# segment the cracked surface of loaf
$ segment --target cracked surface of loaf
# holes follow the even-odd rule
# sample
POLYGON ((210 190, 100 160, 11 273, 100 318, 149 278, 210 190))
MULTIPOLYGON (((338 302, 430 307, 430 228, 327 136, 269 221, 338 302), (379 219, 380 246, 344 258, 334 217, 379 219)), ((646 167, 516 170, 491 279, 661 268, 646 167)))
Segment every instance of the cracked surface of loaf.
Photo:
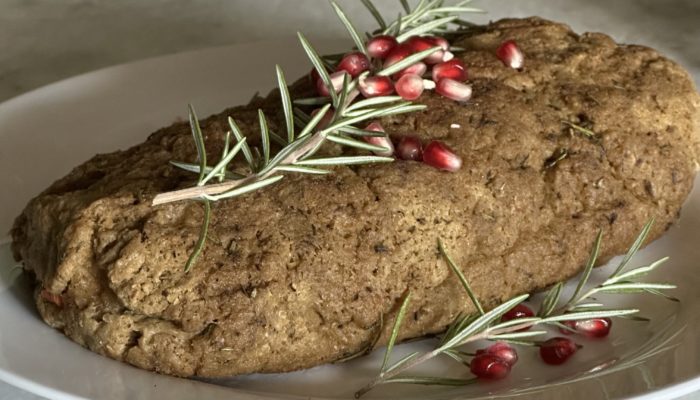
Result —
MULTIPOLYGON (((624 251, 650 216, 657 219, 651 238, 658 237, 676 218, 694 180, 698 151, 699 97, 685 70, 648 47, 616 45, 606 34, 574 34, 567 26, 536 18, 503 20, 478 29, 452 44, 468 49, 462 54, 474 88, 474 99, 463 105, 426 92, 419 101, 429 105, 426 111, 382 120, 387 133, 444 140, 464 159, 464 167, 456 173, 444 173, 419 163, 400 161, 384 165, 338 168, 329 176, 289 176, 272 187, 215 205, 209 239, 199 263, 187 274, 182 269, 197 238, 203 216, 201 205, 190 201, 151 207, 154 194, 192 185, 193 176, 169 166, 169 160, 195 161, 195 153, 188 125, 180 122, 156 132, 144 143, 127 150, 93 157, 31 201, 13 226, 13 253, 37 279, 36 303, 43 319, 78 343, 98 353, 153 371, 181 376, 226 376, 246 373, 291 371, 333 361, 362 349, 372 339, 381 313, 390 322, 402 297, 409 288, 414 294, 401 336, 405 339, 440 332, 461 312, 473 311, 459 284, 437 252, 436 239, 441 236, 482 301, 490 307, 517 294, 533 291, 574 275, 584 263, 597 231, 604 230, 603 260, 624 251), (523 71, 508 69, 493 55, 497 46, 506 39, 516 39, 527 58, 523 71), (587 126, 597 134, 593 139, 569 130, 563 120, 587 126), (59 307, 38 294, 42 288, 62 297, 59 307), (568 156, 551 165, 563 148, 568 156)), ((267 110, 273 129, 282 123, 278 99, 273 95, 249 105, 233 108, 201 121, 212 159, 220 154, 228 114, 234 117, 247 133, 257 132, 257 106, 267 110)), ((308 91, 304 79, 292 87, 295 94, 308 91)))

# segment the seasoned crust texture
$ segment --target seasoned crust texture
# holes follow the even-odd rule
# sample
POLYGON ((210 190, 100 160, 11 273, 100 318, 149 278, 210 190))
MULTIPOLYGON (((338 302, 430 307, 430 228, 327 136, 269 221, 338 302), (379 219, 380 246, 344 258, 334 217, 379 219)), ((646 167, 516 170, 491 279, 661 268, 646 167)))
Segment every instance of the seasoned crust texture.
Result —
MULTIPOLYGON (((657 219, 651 238, 656 238, 676 219, 695 177, 698 148, 698 94, 685 70, 647 47, 618 45, 600 33, 577 35, 566 26, 536 18, 503 20, 478 29, 453 44, 468 49, 463 55, 474 87, 474 99, 465 105, 427 93, 419 100, 429 106, 427 111, 382 120, 389 134, 444 140, 465 160, 463 169, 450 174, 413 162, 337 169, 329 176, 289 176, 272 187, 215 205, 209 239, 197 265, 187 274, 182 269, 199 233, 204 211, 197 202, 184 202, 151 207, 154 194, 191 185, 193 176, 170 167, 169 160, 196 160, 188 125, 180 122, 152 134, 145 143, 123 151, 93 157, 31 201, 13 227, 13 253, 37 279, 37 306, 46 322, 95 352, 147 369, 179 376, 225 376, 256 372, 291 371, 333 361, 361 350, 373 338, 381 314, 390 326, 399 301, 409 288, 414 295, 400 338, 405 339, 442 331, 459 313, 473 311, 461 287, 437 252, 436 239, 442 238, 483 302, 491 307, 515 295, 540 289, 574 275, 582 267, 598 229, 604 231, 603 260, 624 251, 650 216, 657 219), (527 56, 524 71, 509 70, 494 55, 498 44, 514 38, 527 56), (567 129, 564 120, 590 127, 598 136, 593 139, 567 129), (38 295, 41 288, 62 296, 61 308, 38 295), (563 148, 568 156, 549 166, 563 148)), ((273 118, 272 129, 282 124, 278 99, 274 94, 245 106, 233 108, 201 122, 212 159, 219 157, 228 114, 234 117, 247 133, 258 132, 256 108, 263 107, 273 118)), ((308 90, 303 79, 292 88, 297 95, 308 90)), ((329 145, 325 152, 339 152, 329 145)))

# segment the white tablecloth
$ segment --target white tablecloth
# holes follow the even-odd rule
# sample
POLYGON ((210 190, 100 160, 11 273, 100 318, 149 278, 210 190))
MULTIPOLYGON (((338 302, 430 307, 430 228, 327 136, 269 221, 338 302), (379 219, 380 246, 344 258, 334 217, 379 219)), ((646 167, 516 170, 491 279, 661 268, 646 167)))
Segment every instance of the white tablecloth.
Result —
MULTIPOLYGON (((312 37, 343 38, 347 35, 325 0, 199 0, 118 0, 0 0, 0 101, 54 81, 102 67, 148 57, 212 46, 293 36, 298 29, 312 37)), ((523 16, 538 15, 567 22, 578 31, 590 30, 607 32, 622 42, 645 44, 662 50, 692 71, 698 83, 700 76, 700 0, 478 0, 474 3, 488 10, 490 14, 473 19, 479 23, 506 16, 523 16)), ((360 29, 371 28, 373 20, 357 0, 339 0, 360 29)), ((42 398, 0 382, 0 400, 33 400, 42 398)), ((390 11, 385 15, 395 15, 398 11, 398 0, 375 0, 381 10, 390 11)), ((700 399, 700 394, 693 394, 683 399, 700 399)))

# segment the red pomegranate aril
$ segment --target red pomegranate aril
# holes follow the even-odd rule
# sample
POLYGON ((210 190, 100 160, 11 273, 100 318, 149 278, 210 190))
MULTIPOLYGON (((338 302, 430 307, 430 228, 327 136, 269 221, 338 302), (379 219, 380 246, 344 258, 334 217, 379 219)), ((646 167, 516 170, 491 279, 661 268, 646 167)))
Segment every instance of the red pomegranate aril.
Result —
MULTIPOLYGON (((410 47, 413 52, 419 52, 440 46, 435 40, 429 37, 413 36, 407 40, 406 43, 410 47)), ((435 64, 441 62, 444 56, 445 50, 441 49, 431 54, 422 61, 428 64, 435 64)))
MULTIPOLYGON (((515 319, 519 319, 533 317, 534 313, 532 309, 523 304, 519 304, 514 307, 508 311, 501 317, 501 321, 504 322, 510 321, 515 319)), ((518 330, 520 331, 525 331, 531 328, 529 327, 518 330)))
MULTIPOLYGON (((336 93, 341 90, 343 86, 344 76, 348 74, 346 71, 338 71, 330 74, 330 79, 336 93)), ((316 82, 317 88, 319 95, 324 96, 329 96, 330 94, 326 85, 323 80, 319 77, 316 82)))
POLYGON ((442 37, 436 36, 428 36, 427 38, 435 43, 435 44, 440 46, 444 51, 448 51, 450 47, 448 40, 442 37))
POLYGON ((360 52, 352 52, 345 55, 338 64, 335 71, 345 71, 349 73, 353 78, 357 77, 361 73, 370 69, 370 62, 366 55, 360 52))
POLYGON ((579 346, 570 339, 562 337, 556 337, 547 340, 539 345, 540 356, 545 363, 552 365, 559 365, 565 363, 571 356, 577 352, 579 346))
POLYGON ((476 376, 481 379, 494 380, 503 379, 509 375, 511 367, 506 361, 492 354, 478 354, 470 361, 470 371, 476 376))
POLYGON ((385 76, 371 76, 360 80, 359 85, 360 92, 367 98, 390 95, 394 92, 394 86, 390 78, 385 76))
POLYGON ((466 102, 471 98, 472 92, 472 88, 468 85, 449 78, 444 78, 438 81, 437 81, 435 90, 439 94, 447 98, 457 101, 462 102, 466 102))
POLYGON ((459 59, 452 59, 452 60, 440 63, 433 66, 432 73, 433 80, 437 82, 442 79, 446 78, 458 81, 464 81, 467 79, 467 75, 466 68, 463 62, 459 59))
POLYGON ((384 59, 398 44, 397 40, 393 36, 387 35, 380 35, 372 38, 367 42, 366 47, 368 53, 370 57, 380 59, 384 59))
POLYGON ((517 363, 518 359, 518 355, 516 349, 507 343, 505 342, 497 342, 485 349, 481 349, 477 350, 476 355, 486 354, 490 354, 500 358, 505 362, 511 367, 517 363))
POLYGON ((383 127, 379 122, 375 121, 373 122, 372 122, 365 127, 365 130, 369 131, 378 132, 385 132, 384 128, 383 127))
POLYGON ((427 71, 427 65, 422 62, 418 62, 392 75, 392 79, 396 80, 400 79, 403 75, 414 75, 423 76, 427 71))
POLYGON ((411 46, 405 43, 402 43, 397 46, 388 53, 384 60, 383 67, 384 68, 388 67, 400 61, 414 53, 411 46))
POLYGON ((402 97, 404 100, 408 100, 410 101, 415 100, 420 97, 423 92, 424 88, 423 80, 420 76, 416 75, 403 75, 395 84, 395 89, 398 95, 402 97))
POLYGON ((569 334, 578 333, 591 338, 603 338, 609 335, 612 325, 612 320, 609 318, 593 318, 595 319, 571 321, 565 321, 562 323, 570 329, 560 328, 560 331, 565 334, 569 334))
POLYGON ((497 57, 506 65, 514 69, 521 69, 524 64, 524 56, 522 52, 514 41, 508 40, 500 45, 496 52, 497 57))
POLYGON ((453 172, 459 170, 462 165, 462 159, 451 150, 447 145, 440 141, 432 141, 423 149, 423 162, 428 165, 438 169, 453 172))
POLYGON ((405 136, 399 139, 396 149, 396 154, 398 158, 403 160, 418 161, 422 161, 422 145, 421 141, 417 137, 409 136, 405 136))
MULTIPOLYGON (((366 136, 363 137, 366 142, 377 146, 385 147, 388 150, 384 151, 378 151, 374 153, 382 156, 390 156, 394 154, 394 147, 392 142, 388 136, 366 136)), ((366 126, 365 130, 369 131, 380 132, 385 132, 384 128, 382 127, 380 123, 375 121, 366 126)))
POLYGON ((314 68, 313 67, 309 73, 309 78, 311 83, 313 84, 317 84, 317 83, 320 78, 318 71, 314 68))

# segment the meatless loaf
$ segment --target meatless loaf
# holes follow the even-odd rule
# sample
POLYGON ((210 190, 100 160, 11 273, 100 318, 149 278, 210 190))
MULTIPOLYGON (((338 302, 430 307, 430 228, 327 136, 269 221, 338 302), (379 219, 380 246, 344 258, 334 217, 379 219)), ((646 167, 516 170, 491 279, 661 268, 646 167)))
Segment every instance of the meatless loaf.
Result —
MULTIPOLYGON (((625 251, 648 218, 657 218, 651 237, 658 237, 674 222, 695 178, 698 152, 699 96, 686 71, 650 48, 617 44, 603 33, 575 34, 565 25, 536 18, 503 20, 475 30, 452 44, 461 47, 475 95, 469 103, 458 103, 427 92, 419 99, 428 110, 381 120, 388 133, 443 140, 465 160, 462 169, 452 174, 412 161, 337 169, 328 176, 290 175, 277 184, 245 196, 215 203, 208 241, 201 257, 189 274, 182 269, 198 237, 204 213, 198 202, 182 202, 151 206, 155 194, 193 185, 194 175, 169 166, 169 160, 196 161, 189 125, 180 122, 151 134, 147 141, 128 150, 94 156, 32 200, 17 219, 12 233, 14 254, 37 279, 36 303, 43 319, 76 342, 100 354, 150 370, 181 376, 226 376, 249 373, 291 371, 334 361, 363 349, 372 340, 381 314, 387 322, 381 345, 402 297, 410 288, 413 298, 400 336, 403 340, 443 331, 458 313, 474 311, 463 290, 438 252, 436 241, 441 237, 484 304, 491 307, 515 295, 541 289, 578 273, 599 230, 603 230, 602 260, 625 251), (504 66, 494 55, 499 43, 514 38, 527 58, 521 72, 504 66), (561 122, 568 121, 595 131, 595 138, 580 134, 561 122)), ((211 158, 219 157, 229 114, 251 135, 258 132, 256 108, 262 107, 271 118, 272 129, 284 131, 278 95, 274 93, 247 106, 235 107, 201 121, 211 158)), ((310 91, 304 79, 291 87, 296 97, 310 91)), ((329 145, 324 151, 336 154, 339 150, 329 145)))

